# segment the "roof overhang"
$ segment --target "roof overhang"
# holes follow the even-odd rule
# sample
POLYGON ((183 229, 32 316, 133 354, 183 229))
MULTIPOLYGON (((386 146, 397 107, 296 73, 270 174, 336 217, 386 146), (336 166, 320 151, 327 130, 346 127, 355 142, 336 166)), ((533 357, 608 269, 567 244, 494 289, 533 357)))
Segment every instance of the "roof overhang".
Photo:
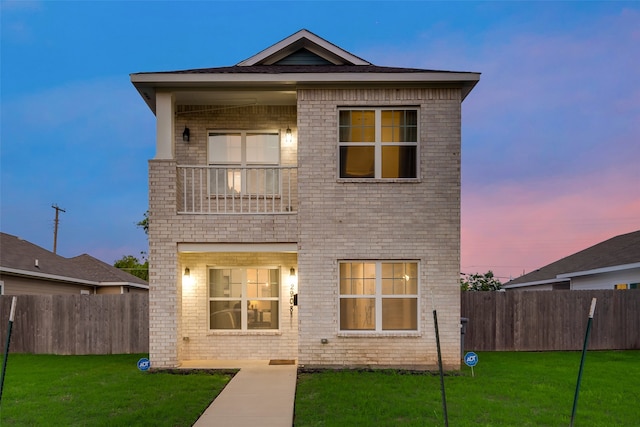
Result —
POLYGON ((563 283, 566 282, 570 282, 570 278, 552 278, 554 279, 549 279, 537 281, 527 282, 508 285, 504 285, 503 288, 507 289, 511 289, 525 287, 531 287, 543 285, 563 283))
POLYGON ((220 105, 238 105, 249 98, 256 104, 269 105, 296 105, 296 93, 298 89, 311 88, 360 88, 364 87, 423 88, 452 87, 461 88, 463 101, 480 80, 480 73, 466 72, 424 72, 386 73, 364 72, 362 73, 278 73, 271 74, 237 73, 143 73, 131 75, 131 81, 155 115, 156 92, 174 92, 176 103, 206 104, 216 102, 220 105))
POLYGON ((149 285, 145 285, 136 283, 128 282, 100 282, 99 285, 101 288, 106 287, 117 287, 122 286, 134 288, 138 288, 147 290, 149 289, 149 285))
POLYGON ((640 263, 630 263, 632 264, 619 265, 588 270, 566 273, 557 275, 557 278, 569 278, 583 276, 608 273, 628 270, 633 269, 640 269, 640 263))
POLYGON ((503 286, 508 289, 513 288, 528 287, 548 284, 552 284, 566 282, 570 282, 572 278, 591 275, 602 274, 636 269, 640 269, 640 263, 634 263, 605 267, 594 269, 558 274, 555 278, 537 281, 519 283, 510 285, 503 286))
POLYGON ((102 282, 76 278, 65 276, 34 272, 33 271, 17 269, 5 267, 0 267, 0 272, 7 275, 57 282, 86 286, 102 287, 117 286, 126 286, 139 288, 148 290, 150 286, 131 282, 102 282))
POLYGON ((0 272, 11 275, 23 277, 28 277, 45 280, 69 283, 80 285, 96 286, 100 286, 99 282, 76 278, 64 276, 42 273, 35 272, 26 270, 17 269, 5 267, 0 267, 0 272))

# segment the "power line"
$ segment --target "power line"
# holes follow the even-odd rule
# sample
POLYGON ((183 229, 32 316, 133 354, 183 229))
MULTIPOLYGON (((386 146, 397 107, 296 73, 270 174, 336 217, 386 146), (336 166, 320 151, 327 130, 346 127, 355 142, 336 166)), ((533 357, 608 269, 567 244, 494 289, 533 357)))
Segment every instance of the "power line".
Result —
POLYGON ((54 234, 53 253, 56 254, 57 252, 57 239, 59 220, 59 212, 66 212, 65 210, 61 208, 56 204, 52 205, 52 207, 56 210, 54 222, 54 234))

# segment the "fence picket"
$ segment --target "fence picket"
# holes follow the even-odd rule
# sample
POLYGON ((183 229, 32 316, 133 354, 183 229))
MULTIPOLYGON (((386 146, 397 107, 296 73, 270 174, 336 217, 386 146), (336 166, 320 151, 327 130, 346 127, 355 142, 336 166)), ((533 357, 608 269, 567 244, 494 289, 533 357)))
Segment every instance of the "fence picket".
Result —
POLYGON ((629 349, 640 349, 640 331, 637 327, 640 323, 640 291, 628 290, 603 290, 581 291, 560 290, 554 291, 461 292, 461 316, 469 319, 465 335, 465 349, 477 351, 559 351, 581 350, 585 326, 584 320, 592 299, 597 297, 598 309, 594 319, 589 348, 600 350, 629 349))
MULTIPOLYGON (((19 295, 16 310, 16 318, 13 324, 11 353, 56 354, 104 354, 147 353, 149 349, 149 311, 148 294, 131 294, 117 295, 19 295)), ((6 337, 11 296, 0 296, 0 336, 6 337)))
MULTIPOLYGON (((593 324, 589 347, 596 350, 617 349, 640 349, 640 291, 599 290, 595 291, 545 291, 461 292, 461 316, 469 319, 465 335, 465 349, 480 351, 531 351, 580 350, 585 326, 584 319, 592 298, 598 298, 598 308, 593 324)), ((148 294, 126 294, 118 295, 19 295, 12 332, 11 352, 42 354, 94 354, 147 353, 149 349, 149 309, 148 294)), ((5 339, 12 296, 0 296, 0 343, 5 339)))

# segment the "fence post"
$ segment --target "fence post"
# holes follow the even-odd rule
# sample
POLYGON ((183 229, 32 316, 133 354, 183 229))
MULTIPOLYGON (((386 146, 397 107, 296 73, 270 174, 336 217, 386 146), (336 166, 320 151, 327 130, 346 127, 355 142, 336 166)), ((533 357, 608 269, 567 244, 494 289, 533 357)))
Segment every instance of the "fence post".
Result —
POLYGON ((10 344, 11 335, 14 318, 16 302, 17 302, 17 297, 14 296, 12 299, 10 314, 9 318, 6 343, 4 356, 1 376, 0 379, 0 405, 1 403, 5 376, 10 344))

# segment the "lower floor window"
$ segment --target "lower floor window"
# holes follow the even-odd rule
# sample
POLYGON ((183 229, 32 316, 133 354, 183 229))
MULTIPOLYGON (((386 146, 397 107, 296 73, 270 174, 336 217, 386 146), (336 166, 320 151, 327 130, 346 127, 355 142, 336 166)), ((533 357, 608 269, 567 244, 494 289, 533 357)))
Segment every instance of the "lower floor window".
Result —
POLYGON ((280 272, 279 268, 210 268, 209 273, 209 328, 213 330, 240 330, 279 329, 279 310, 280 272))
POLYGON ((345 261, 340 263, 340 277, 339 281, 340 295, 340 331, 417 331, 418 305, 418 262, 392 261, 345 261))
POLYGON ((636 289, 638 289, 640 284, 638 283, 632 283, 628 284, 617 284, 613 287, 617 290, 636 289))

